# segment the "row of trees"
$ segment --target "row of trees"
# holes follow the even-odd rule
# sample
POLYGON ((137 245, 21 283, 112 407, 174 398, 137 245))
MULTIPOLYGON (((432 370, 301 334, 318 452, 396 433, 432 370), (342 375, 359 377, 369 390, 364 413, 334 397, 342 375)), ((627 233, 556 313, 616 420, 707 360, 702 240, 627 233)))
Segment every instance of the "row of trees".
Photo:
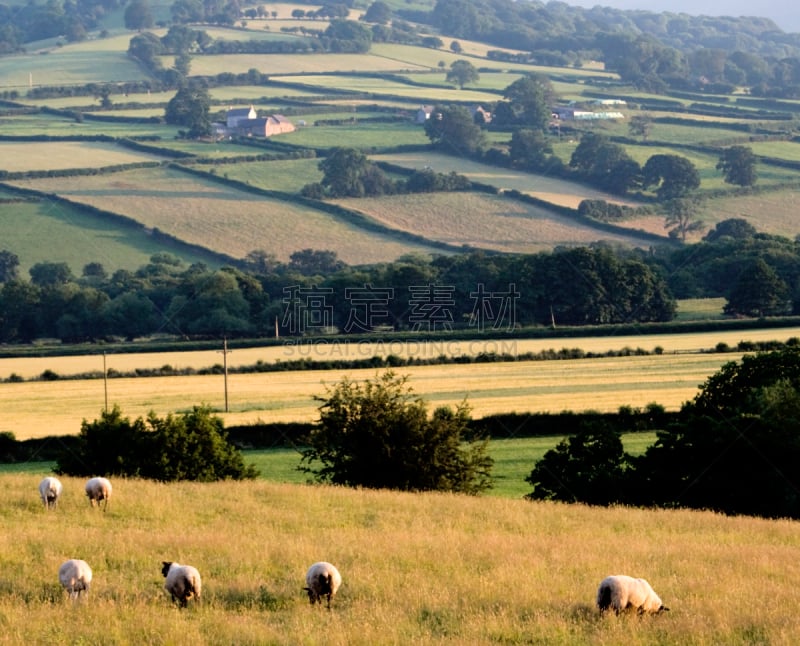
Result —
POLYGON ((679 420, 657 433, 657 441, 642 456, 634 457, 624 452, 618 429, 611 424, 598 421, 585 427, 550 451, 537 463, 526 480, 534 487, 529 498, 600 504, 615 503, 710 509, 732 514, 747 514, 774 517, 800 518, 800 474, 796 467, 800 454, 800 352, 796 346, 779 351, 746 356, 739 362, 731 362, 707 380, 696 397, 682 407, 679 420))
POLYGON ((64 263, 40 263, 30 269, 31 280, 26 282, 7 269, 0 290, 0 342, 27 342, 44 336, 73 342, 112 337, 134 338, 160 332, 184 336, 272 336, 278 319, 282 334, 320 334, 335 330, 361 334, 375 329, 418 330, 441 330, 458 328, 503 329, 532 325, 577 325, 671 320, 676 304, 662 277, 636 254, 618 255, 607 249, 577 248, 550 254, 508 256, 476 254, 438 257, 432 261, 411 257, 372 267, 346 267, 331 252, 297 251, 289 263, 279 263, 268 255, 254 252, 247 260, 248 271, 228 267, 215 272, 199 264, 184 268, 172 256, 157 256, 136 272, 120 270, 109 276, 96 262, 86 266, 81 277, 76 279, 64 263))

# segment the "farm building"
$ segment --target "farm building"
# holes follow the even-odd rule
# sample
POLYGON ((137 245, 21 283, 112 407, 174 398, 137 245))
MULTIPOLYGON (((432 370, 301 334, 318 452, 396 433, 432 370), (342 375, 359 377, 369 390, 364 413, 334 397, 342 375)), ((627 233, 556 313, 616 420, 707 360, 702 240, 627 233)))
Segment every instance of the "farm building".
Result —
POLYGON ((422 105, 417 112, 415 119, 415 123, 420 124, 424 124, 430 117, 434 109, 434 105, 422 105))
POLYGON ((234 108, 227 111, 225 124, 215 124, 215 134, 219 136, 253 136, 268 137, 273 135, 286 133, 294 131, 295 127, 285 116, 277 114, 259 118, 254 106, 247 108, 234 108))
POLYGON ((590 111, 580 110, 569 107, 558 107, 553 110, 553 116, 560 120, 603 120, 624 119, 623 113, 618 111, 590 111))

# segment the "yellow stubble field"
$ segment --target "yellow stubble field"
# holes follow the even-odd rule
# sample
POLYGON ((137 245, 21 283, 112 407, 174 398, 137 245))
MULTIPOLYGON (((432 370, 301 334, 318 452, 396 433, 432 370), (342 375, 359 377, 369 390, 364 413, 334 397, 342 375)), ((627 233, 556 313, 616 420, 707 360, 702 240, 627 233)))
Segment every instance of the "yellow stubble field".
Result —
POLYGON ((12 431, 18 440, 42 436, 78 434, 82 420, 96 420, 105 406, 119 405, 124 415, 134 418, 153 412, 160 416, 191 409, 195 405, 209 405, 224 419, 226 426, 259 422, 290 422, 316 420, 319 397, 344 377, 356 380, 373 378, 382 371, 374 368, 240 373, 235 369, 261 362, 269 364, 304 358, 313 360, 350 359, 393 354, 403 357, 474 356, 482 352, 517 355, 575 347, 594 354, 636 347, 651 352, 658 346, 664 354, 563 360, 431 365, 398 368, 398 374, 408 375, 410 385, 433 406, 458 404, 466 398, 475 417, 507 412, 548 412, 593 410, 614 412, 621 406, 643 407, 654 402, 674 411, 697 394, 699 386, 726 362, 739 360, 742 353, 702 353, 723 342, 733 347, 741 341, 783 341, 800 335, 800 327, 775 330, 568 339, 367 343, 348 344, 334 341, 309 345, 282 345, 234 350, 227 355, 229 374, 153 377, 10 382, 11 374, 29 380, 50 369, 62 377, 93 372, 103 375, 104 364, 111 373, 164 367, 201 369, 223 364, 222 354, 216 350, 186 352, 92 355, 48 358, 0 359, 0 408, 3 412, 0 431, 12 431))

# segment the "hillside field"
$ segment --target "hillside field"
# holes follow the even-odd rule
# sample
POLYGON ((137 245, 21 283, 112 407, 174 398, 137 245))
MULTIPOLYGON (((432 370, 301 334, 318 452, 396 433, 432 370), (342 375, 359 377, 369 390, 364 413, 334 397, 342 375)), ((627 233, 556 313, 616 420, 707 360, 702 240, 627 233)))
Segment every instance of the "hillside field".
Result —
POLYGON ((64 478, 65 494, 57 511, 46 513, 36 491, 39 475, 0 475, 4 495, 0 515, 13 532, 0 533, 6 575, 0 578, 0 614, 4 618, 0 643, 205 644, 329 644, 333 645, 539 643, 556 645, 755 644, 792 645, 800 635, 800 621, 796 615, 800 526, 795 522, 726 517, 706 512, 604 508, 439 494, 413 494, 264 482, 168 483, 116 479, 109 511, 90 509, 82 492, 84 479, 64 478), (599 616, 594 606, 598 581, 611 573, 626 573, 647 578, 671 611, 658 617, 599 616), (162 560, 193 564, 203 577, 202 601, 182 611, 174 607, 165 593, 160 569, 162 560), (305 569, 318 560, 332 561, 342 573, 343 584, 329 611, 310 607, 303 591, 305 569), (84 558, 94 570, 89 598, 71 604, 57 582, 57 567, 68 558, 84 558))

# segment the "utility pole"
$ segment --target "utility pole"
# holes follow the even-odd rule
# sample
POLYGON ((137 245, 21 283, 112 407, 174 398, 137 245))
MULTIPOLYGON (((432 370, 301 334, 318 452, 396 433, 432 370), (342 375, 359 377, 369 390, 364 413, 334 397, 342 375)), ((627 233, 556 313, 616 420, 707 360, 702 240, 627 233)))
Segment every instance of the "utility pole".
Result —
POLYGON ((227 347, 227 338, 223 336, 223 350, 221 351, 223 355, 224 383, 224 394, 225 404, 224 409, 226 413, 229 411, 228 400, 228 378, 227 355, 230 352, 227 347))
POLYGON ((106 353, 107 352, 103 351, 103 366, 104 388, 104 412, 108 412, 108 384, 106 362, 106 353))

